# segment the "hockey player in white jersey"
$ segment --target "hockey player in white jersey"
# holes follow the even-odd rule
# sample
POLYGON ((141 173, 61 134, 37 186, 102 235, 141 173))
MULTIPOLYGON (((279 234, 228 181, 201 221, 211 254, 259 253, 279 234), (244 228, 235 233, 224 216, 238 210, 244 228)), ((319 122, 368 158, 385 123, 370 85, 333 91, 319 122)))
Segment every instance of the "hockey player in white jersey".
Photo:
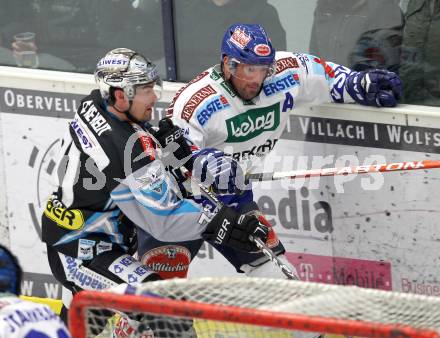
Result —
POLYGON ((52 311, 49 306, 23 300, 18 297, 21 285, 22 271, 20 266, 15 256, 5 247, 0 244, 0 338, 69 338, 70 335, 61 318, 52 311))
MULTIPOLYGON (((228 28, 223 39, 221 49, 221 63, 204 71, 177 92, 167 112, 167 116, 184 130, 185 137, 195 149, 194 157, 201 166, 194 166, 194 175, 208 182, 215 191, 224 193, 221 200, 230 205, 239 205, 238 210, 245 212, 249 211, 264 219, 253 200, 252 190, 236 181, 236 173, 240 171, 237 162, 248 163, 246 170, 252 170, 253 160, 260 159, 273 150, 287 123, 290 112, 299 107, 327 102, 348 103, 356 102, 363 105, 382 107, 394 107, 401 95, 402 85, 397 74, 384 70, 374 70, 362 72, 354 72, 348 68, 311 55, 281 51, 275 51, 263 27, 257 24, 235 24, 228 28)), ((262 253, 243 253, 236 250, 216 247, 234 266, 238 272, 244 272, 252 276, 285 277, 262 253)), ((173 274, 168 271, 161 271, 161 265, 176 269, 175 257, 162 254, 160 249, 164 244, 143 232, 139 235, 140 251, 144 263, 156 270, 163 278, 186 275, 187 269, 173 274)), ((167 250, 182 253, 181 258, 187 268, 202 244, 202 240, 176 243, 172 246, 167 242, 167 250)), ((283 247, 272 230, 267 243, 286 264, 283 247)))

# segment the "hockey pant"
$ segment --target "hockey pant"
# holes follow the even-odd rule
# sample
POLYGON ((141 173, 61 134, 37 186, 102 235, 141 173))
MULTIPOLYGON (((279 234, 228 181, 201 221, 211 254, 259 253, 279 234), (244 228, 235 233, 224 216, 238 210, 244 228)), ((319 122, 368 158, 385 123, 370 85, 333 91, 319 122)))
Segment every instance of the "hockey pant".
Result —
MULTIPOLYGON (((65 255, 55 250, 51 247, 47 246, 49 265, 54 276, 61 284, 73 294, 82 290, 99 290, 108 288, 123 283, 131 283, 144 282, 161 279, 160 277, 152 271, 121 250, 117 250, 107 251, 93 258, 92 260, 84 261, 65 255)), ((66 322, 69 303, 65 303, 63 299, 63 305, 60 316, 66 322)), ((103 324, 105 327, 106 318, 114 313, 102 314, 103 318, 103 324)))
MULTIPOLYGON (((152 270, 156 272, 164 279, 175 278, 175 277, 186 278, 190 263, 196 256, 204 241, 201 239, 183 242, 164 242, 157 240, 147 233, 138 228, 138 251, 141 262, 152 270)), ((213 244, 214 248, 222 254, 235 268, 237 272, 247 272, 252 269, 268 262, 268 258, 261 252, 249 253, 237 250, 227 247, 213 244)), ((277 245, 271 248, 277 255, 285 253, 285 250, 281 242, 277 241, 277 245)))

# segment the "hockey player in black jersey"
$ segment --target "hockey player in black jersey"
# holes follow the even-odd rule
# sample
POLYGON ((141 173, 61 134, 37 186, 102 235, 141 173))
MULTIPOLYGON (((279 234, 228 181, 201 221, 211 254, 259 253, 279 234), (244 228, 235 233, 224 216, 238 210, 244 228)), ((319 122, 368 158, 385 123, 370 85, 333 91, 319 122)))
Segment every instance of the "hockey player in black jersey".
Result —
MULTIPOLYGON (((156 66, 143 56, 129 49, 119 48, 108 52, 98 63, 94 76, 100 90, 94 90, 82 100, 63 140, 57 170, 55 191, 48 201, 42 217, 43 240, 47 245, 49 264, 53 274, 62 285, 73 293, 83 289, 102 289, 119 284, 150 281, 160 279, 158 275, 133 257, 136 245, 136 227, 141 228, 162 241, 185 241, 200 238, 216 240, 221 237, 222 243, 243 250, 255 250, 249 240, 249 235, 259 236, 264 239, 267 235, 267 229, 254 217, 240 215, 231 208, 223 207, 215 213, 205 210, 193 201, 183 198, 177 185, 167 171, 166 163, 160 158, 152 137, 148 132, 152 109, 161 94, 161 83, 156 66)), ((153 138, 160 141, 171 138, 170 133, 179 136, 173 140, 177 145, 174 155, 178 160, 192 154, 178 128, 170 128, 168 124, 166 130, 157 130, 153 138)))

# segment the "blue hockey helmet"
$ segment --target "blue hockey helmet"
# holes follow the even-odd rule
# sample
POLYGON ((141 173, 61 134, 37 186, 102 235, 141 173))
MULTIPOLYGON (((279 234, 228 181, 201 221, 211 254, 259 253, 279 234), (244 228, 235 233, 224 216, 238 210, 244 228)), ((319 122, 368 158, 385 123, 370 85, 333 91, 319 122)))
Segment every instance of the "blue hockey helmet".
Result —
POLYGON ((260 24, 245 24, 237 23, 230 26, 223 37, 221 49, 221 54, 222 60, 225 55, 236 60, 241 63, 256 65, 264 65, 273 66, 275 59, 275 51, 265 30, 260 24))
POLYGON ((4 246, 0 245, 0 292, 8 292, 17 295, 21 294, 20 293, 22 274, 22 270, 18 262, 16 257, 4 246))

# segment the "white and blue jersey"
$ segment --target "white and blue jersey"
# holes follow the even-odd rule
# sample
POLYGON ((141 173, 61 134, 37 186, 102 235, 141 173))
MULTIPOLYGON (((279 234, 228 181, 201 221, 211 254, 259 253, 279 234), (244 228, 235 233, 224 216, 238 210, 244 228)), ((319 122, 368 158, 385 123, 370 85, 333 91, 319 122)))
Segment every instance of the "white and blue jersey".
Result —
POLYGON ((34 303, 20 299, 14 295, 5 294, 0 297, 0 338, 71 338, 70 333, 61 319, 46 305, 34 303))
POLYGON ((261 91, 257 97, 249 101, 242 100, 224 78, 219 64, 203 72, 179 91, 168 109, 167 114, 173 121, 177 125, 184 129, 186 138, 198 148, 216 148, 230 154, 237 160, 241 161, 263 157, 273 149, 286 126, 290 112, 300 107, 328 102, 344 103, 353 101, 345 88, 345 81, 351 72, 349 68, 325 61, 312 55, 286 52, 276 52, 276 73, 264 82, 261 91))

